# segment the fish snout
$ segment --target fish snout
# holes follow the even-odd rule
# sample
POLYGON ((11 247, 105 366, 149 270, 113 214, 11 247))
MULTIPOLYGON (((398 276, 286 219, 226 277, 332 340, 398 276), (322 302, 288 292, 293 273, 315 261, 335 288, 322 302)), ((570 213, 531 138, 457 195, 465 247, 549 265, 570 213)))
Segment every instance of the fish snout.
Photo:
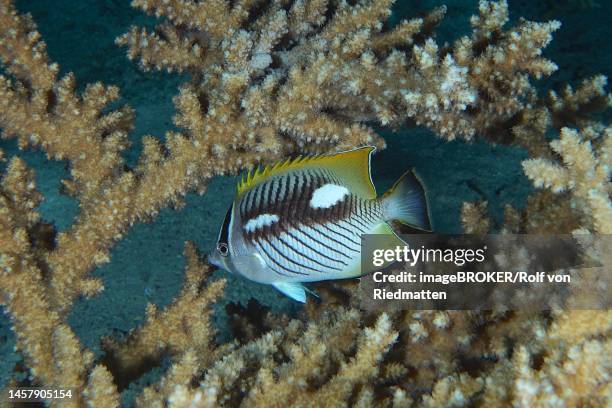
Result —
POLYGON ((224 269, 223 261, 221 257, 217 251, 213 249, 209 254, 208 257, 208 262, 213 265, 219 268, 223 268, 224 269))
POLYGON ((231 266, 232 262, 230 261, 228 256, 222 256, 215 248, 208 254, 208 262, 213 265, 220 269, 224 270, 230 273, 233 273, 231 266))

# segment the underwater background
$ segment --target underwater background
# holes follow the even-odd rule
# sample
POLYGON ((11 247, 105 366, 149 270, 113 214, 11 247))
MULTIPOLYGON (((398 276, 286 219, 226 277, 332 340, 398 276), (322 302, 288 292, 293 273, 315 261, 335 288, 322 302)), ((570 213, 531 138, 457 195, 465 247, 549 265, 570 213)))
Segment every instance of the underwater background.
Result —
MULTIPOLYGON (((213 247, 224 215, 233 198, 237 178, 219 177, 212 181, 205 195, 188 194, 184 208, 162 210, 152 223, 135 225, 111 250, 111 262, 95 270, 92 274, 103 279, 105 290, 100 296, 75 303, 68 321, 85 346, 99 355, 101 336, 121 337, 143 322, 146 303, 153 303, 161 308, 169 304, 180 288, 184 274, 183 242, 190 239, 204 254, 213 247)), ((125 57, 125 50, 115 45, 113 40, 133 25, 153 25, 155 20, 132 8, 127 0, 20 0, 16 4, 19 11, 31 13, 47 45, 50 58, 60 64, 60 74, 74 72, 80 87, 98 81, 121 88, 120 104, 128 104, 136 110, 136 126, 130 137, 133 145, 125 152, 128 165, 134 165, 140 153, 142 136, 148 134, 159 136, 172 129, 173 104, 172 99, 184 77, 158 72, 143 72, 125 57)), ((527 157, 527 153, 518 147, 494 146, 487 142, 444 141, 422 127, 395 131, 379 130, 387 143, 387 149, 376 154, 372 163, 373 179, 380 195, 407 169, 414 167, 427 187, 434 231, 442 233, 460 233, 461 229, 459 213, 463 201, 486 200, 493 215, 500 222, 504 204, 510 203, 521 209, 532 188, 519 163, 527 157)), ((535 82, 541 93, 565 83, 579 84, 580 79, 600 73, 609 77, 612 64, 612 1, 509 1, 511 25, 519 16, 534 21, 559 20, 563 25, 543 54, 559 66, 559 70, 548 78, 535 82)), ((69 176, 65 163, 48 161, 40 151, 18 151, 15 141, 1 140, 0 147, 9 159, 14 153, 20 155, 36 173, 38 187, 45 197, 39 209, 45 221, 53 223, 60 232, 70 226, 78 210, 76 201, 60 193, 60 180, 69 176)), ((270 286, 263 286, 217 271, 214 276, 228 279, 224 299, 216 304, 215 320, 221 339, 227 340, 225 306, 233 302, 246 304, 251 297, 278 312, 294 312, 301 306, 287 299, 270 286)), ((477 11, 476 0, 422 1, 397 0, 391 21, 416 16, 442 4, 449 6, 446 17, 437 31, 438 44, 455 39, 469 32, 469 17, 477 11)), ((13 352, 14 340, 7 315, 0 313, 0 389, 6 384, 15 365, 20 364, 20 357, 13 352)), ((154 380, 155 373, 151 373, 130 387, 137 388, 154 380)))

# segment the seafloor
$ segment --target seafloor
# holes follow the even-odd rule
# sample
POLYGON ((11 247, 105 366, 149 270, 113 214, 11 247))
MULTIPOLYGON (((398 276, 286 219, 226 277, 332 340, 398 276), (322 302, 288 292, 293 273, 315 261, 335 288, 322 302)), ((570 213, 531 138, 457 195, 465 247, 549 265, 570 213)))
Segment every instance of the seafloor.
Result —
MULTIPOLYGON (((145 305, 151 302, 163 307, 169 303, 180 287, 184 271, 183 246, 186 239, 194 242, 205 252, 213 245, 223 216, 232 198, 235 178, 224 177, 215 179, 204 196, 188 195, 185 207, 179 210, 164 209, 153 223, 136 225, 113 249, 111 262, 93 272, 104 280, 105 290, 99 297, 75 303, 69 322, 85 345, 99 354, 99 339, 106 335, 122 335, 142 322, 145 305)), ((32 14, 47 45, 51 59, 59 63, 63 72, 74 72, 81 88, 86 83, 98 81, 119 86, 122 94, 121 103, 127 103, 136 109, 136 128, 131 135, 132 147, 127 153, 129 163, 134 163, 140 151, 140 138, 147 133, 162 137, 165 131, 172 128, 172 98, 183 78, 176 75, 140 71, 113 42, 133 24, 151 24, 154 20, 129 7, 128 0, 17 0, 18 10, 32 14)), ((521 171, 520 162, 527 154, 517 148, 491 145, 484 142, 445 142, 426 130, 417 128, 383 132, 389 148, 376 155, 373 161, 373 176, 379 192, 384 191, 407 167, 414 167, 427 186, 434 228, 438 232, 460 232, 459 213, 462 202, 472 200, 486 200, 499 221, 502 206, 508 202, 521 208, 532 187, 521 171)), ((564 23, 544 54, 559 65, 559 71, 540 83, 541 91, 568 82, 576 84, 582 78, 601 73, 609 77, 612 60, 612 1, 517 1, 509 0, 512 22, 521 17, 538 21, 556 19, 564 23)), ((0 146, 9 156, 20 154, 36 172, 38 185, 45 198, 39 209, 46 221, 54 223, 59 230, 67 229, 77 212, 77 202, 59 192, 60 179, 68 176, 65 163, 47 161, 42 153, 36 151, 18 152, 14 141, 1 140, 0 146)), ((477 11, 477 0, 421 1, 399 1, 392 19, 414 16, 441 4, 448 5, 447 16, 437 34, 438 42, 449 41, 469 32, 469 16, 477 11)), ((225 298, 217 307, 216 320, 223 338, 223 309, 228 302, 244 302, 252 297, 274 309, 286 311, 299 306, 278 294, 274 289, 238 279, 220 271, 215 274, 228 279, 225 298)), ((13 352, 14 339, 7 316, 0 314, 0 389, 21 357, 13 352)))

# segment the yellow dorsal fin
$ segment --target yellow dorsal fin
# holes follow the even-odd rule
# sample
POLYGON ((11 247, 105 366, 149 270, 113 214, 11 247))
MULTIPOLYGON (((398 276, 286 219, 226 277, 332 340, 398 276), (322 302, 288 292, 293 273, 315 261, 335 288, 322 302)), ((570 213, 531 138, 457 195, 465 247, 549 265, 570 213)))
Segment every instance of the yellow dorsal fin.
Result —
POLYGON ((301 156, 293 159, 287 159, 261 168, 260 166, 250 171, 244 175, 238 184, 237 189, 237 193, 240 197, 244 193, 263 181, 272 176, 291 169, 300 162, 305 159, 301 156))
POLYGON ((237 189, 237 194, 239 196, 270 177, 287 172, 310 167, 322 167, 330 169, 344 182, 349 186, 352 192, 366 198, 371 199, 376 198, 376 192, 370 176, 370 156, 375 151, 375 147, 371 146, 365 146, 348 151, 325 155, 307 156, 302 156, 292 159, 288 159, 262 168, 258 167, 246 174, 238 184, 237 189))

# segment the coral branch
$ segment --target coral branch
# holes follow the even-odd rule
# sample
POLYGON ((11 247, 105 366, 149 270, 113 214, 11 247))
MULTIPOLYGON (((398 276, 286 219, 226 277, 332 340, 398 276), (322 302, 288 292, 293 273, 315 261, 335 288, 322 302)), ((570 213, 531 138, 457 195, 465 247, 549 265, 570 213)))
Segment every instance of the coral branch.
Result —
POLYGON ((612 128, 608 127, 599 132, 592 128, 586 129, 581 133, 568 128, 561 129, 561 138, 550 143, 551 149, 561 156, 564 166, 540 158, 530 159, 523 162, 523 167, 526 175, 533 181, 535 186, 548 188, 557 194, 570 189, 572 196, 572 207, 584 215, 582 224, 586 227, 591 228, 593 233, 606 234, 612 232, 612 205, 609 198, 612 193, 612 184, 610 180, 612 168, 612 128))

